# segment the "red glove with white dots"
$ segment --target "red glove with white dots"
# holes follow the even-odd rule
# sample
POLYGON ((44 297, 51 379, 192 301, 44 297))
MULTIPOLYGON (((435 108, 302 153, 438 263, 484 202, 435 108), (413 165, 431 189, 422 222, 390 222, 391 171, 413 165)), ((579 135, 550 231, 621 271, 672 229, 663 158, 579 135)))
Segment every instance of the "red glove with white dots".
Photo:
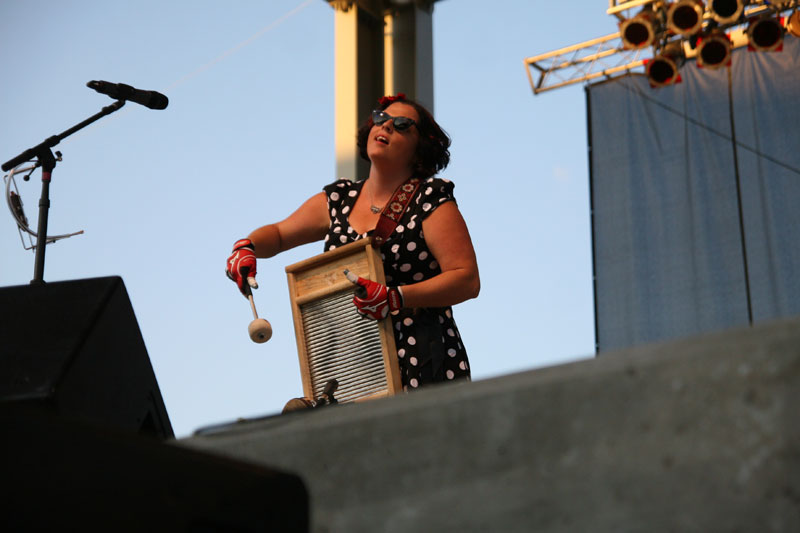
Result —
POLYGON ((390 312, 398 310, 403 307, 403 296, 399 287, 387 287, 379 283, 359 277, 345 269, 344 273, 348 280, 358 286, 353 301, 358 313, 362 316, 376 320, 380 320, 387 317, 390 312))
POLYGON ((226 275, 235 282, 243 295, 247 296, 248 291, 246 285, 253 288, 259 288, 255 279, 256 273, 256 262, 255 249, 253 243, 248 239, 241 239, 234 244, 233 251, 226 264, 226 275))

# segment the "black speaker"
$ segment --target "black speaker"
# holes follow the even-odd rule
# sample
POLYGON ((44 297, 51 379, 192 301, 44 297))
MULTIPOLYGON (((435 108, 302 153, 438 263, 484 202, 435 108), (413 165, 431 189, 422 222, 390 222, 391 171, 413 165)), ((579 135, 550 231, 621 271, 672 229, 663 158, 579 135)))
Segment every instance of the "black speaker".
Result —
POLYGON ((186 448, 178 440, 162 441, 65 418, 27 404, 8 402, 0 405, 0 424, 3 434, 0 444, 1 498, 0 531, 10 531, 217 532, 304 532, 309 530, 309 503, 307 490, 298 475, 186 448))
POLYGON ((163 438, 173 438, 174 434, 124 283, 120 277, 98 278, 0 288, 0 403, 20 403, 37 406, 60 416, 79 419, 105 427, 163 438))

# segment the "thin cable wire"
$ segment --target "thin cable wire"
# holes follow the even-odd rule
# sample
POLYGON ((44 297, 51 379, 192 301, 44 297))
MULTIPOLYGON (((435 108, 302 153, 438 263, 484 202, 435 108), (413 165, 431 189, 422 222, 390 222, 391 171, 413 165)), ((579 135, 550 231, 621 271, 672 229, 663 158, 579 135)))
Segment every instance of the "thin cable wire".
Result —
MULTIPOLYGON (((13 169, 3 178, 6 184, 5 191, 7 204, 12 215, 18 227, 24 250, 34 250, 37 245, 33 244, 32 237, 38 237, 37 233, 30 229, 27 218, 22 210, 23 205, 15 179, 15 174, 34 170, 35 166, 23 167, 20 165, 13 169), (12 191, 18 198, 20 203, 19 210, 15 209, 12 200, 12 191), (25 244, 23 232, 29 234, 29 245, 25 244), (12 186, 14 190, 11 190, 12 186)), ((82 234, 83 230, 66 234, 50 235, 46 235, 46 244, 50 244, 59 240, 82 234)))
POLYGON ((724 133, 709 126, 679 110, 673 108, 647 95, 640 88, 622 81, 622 85, 627 89, 638 94, 644 99, 656 105, 669 112, 674 114, 703 129, 728 141, 735 143, 735 145, 786 169, 796 174, 800 175, 800 169, 794 167, 758 150, 747 145, 724 133))
POLYGON ((746 236, 744 220, 744 212, 742 202, 742 195, 740 174, 739 170, 734 113, 734 109, 732 83, 732 69, 730 65, 726 68, 727 74, 730 124, 731 128, 731 135, 736 188, 739 224, 743 263, 745 289, 749 324, 753 325, 753 314, 748 261, 748 256, 746 242, 746 236))
MULTIPOLYGON (((315 0, 306 0, 238 44, 224 52, 215 58, 169 85, 166 90, 172 89, 182 84, 212 67, 255 41, 307 7, 315 0)), ((10 184, 13 179, 13 170, 6 186, 6 194, 9 207, 17 223, 22 239, 22 231, 32 235, 37 235, 24 223, 18 218, 10 203, 10 184)), ((64 238, 84 233, 82 230, 74 233, 46 237, 46 242, 51 243, 64 238)), ((64 141, 64 145, 68 145, 70 140, 73 140, 80 135, 74 135, 64 141)), ((91 131, 96 131, 109 122, 107 121, 99 125, 91 131)), ((130 107, 118 114, 116 118, 130 111, 130 107)), ((35 248, 35 244, 28 248, 23 241, 23 248, 28 249, 35 248)))
POLYGON ((307 7, 316 0, 306 0, 254 34, 245 40, 224 52, 215 58, 186 75, 175 81, 164 89, 166 91, 174 88, 184 83, 190 79, 204 72, 233 54, 252 43, 287 20, 307 7))
MULTIPOLYGON (((183 84, 187 81, 208 70, 215 65, 247 46, 251 44, 267 33, 273 30, 304 9, 313 3, 316 0, 306 0, 294 8, 284 14, 243 41, 229 49, 205 64, 175 81, 162 90, 166 92, 183 84)), ((130 112, 135 107, 128 107, 103 122, 90 130, 94 132, 108 124, 113 120, 125 115, 130 112)), ((83 131, 64 140, 63 145, 67 145, 72 141, 89 132, 89 130, 83 131)))

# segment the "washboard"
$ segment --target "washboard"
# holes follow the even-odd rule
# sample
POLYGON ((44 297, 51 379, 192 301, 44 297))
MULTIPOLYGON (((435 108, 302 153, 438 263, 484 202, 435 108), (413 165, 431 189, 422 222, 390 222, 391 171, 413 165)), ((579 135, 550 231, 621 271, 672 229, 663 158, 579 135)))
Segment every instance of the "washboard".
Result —
POLYGON ((339 385, 335 397, 341 402, 351 402, 393 395, 402 391, 391 319, 375 321, 359 316, 352 302, 355 286, 344 277, 343 271, 347 269, 359 276, 385 284, 381 256, 370 246, 370 239, 362 239, 286 267, 304 394, 307 398, 319 398, 328 380, 336 379, 339 385))

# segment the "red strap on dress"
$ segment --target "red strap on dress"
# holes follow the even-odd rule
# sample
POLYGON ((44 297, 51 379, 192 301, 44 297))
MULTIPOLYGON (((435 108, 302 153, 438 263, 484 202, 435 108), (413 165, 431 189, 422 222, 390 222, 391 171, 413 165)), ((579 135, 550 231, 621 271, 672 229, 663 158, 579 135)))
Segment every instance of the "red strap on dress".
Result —
POLYGON ((402 217, 405 213, 411 200, 415 195, 421 184, 421 180, 416 177, 412 177, 397 189, 388 203, 382 212, 374 231, 371 243, 372 247, 377 248, 381 246, 387 240, 399 223, 402 217))

